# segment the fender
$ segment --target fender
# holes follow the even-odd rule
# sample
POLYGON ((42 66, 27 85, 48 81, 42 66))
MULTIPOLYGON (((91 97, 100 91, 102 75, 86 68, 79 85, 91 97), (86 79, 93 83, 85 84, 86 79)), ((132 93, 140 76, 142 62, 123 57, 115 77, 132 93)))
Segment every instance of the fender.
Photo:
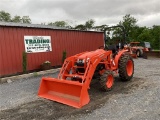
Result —
POLYGON ((127 53, 128 55, 127 50, 120 50, 117 55, 116 55, 114 60, 115 64, 115 68, 117 69, 118 68, 118 64, 119 60, 122 55, 122 54, 127 53))

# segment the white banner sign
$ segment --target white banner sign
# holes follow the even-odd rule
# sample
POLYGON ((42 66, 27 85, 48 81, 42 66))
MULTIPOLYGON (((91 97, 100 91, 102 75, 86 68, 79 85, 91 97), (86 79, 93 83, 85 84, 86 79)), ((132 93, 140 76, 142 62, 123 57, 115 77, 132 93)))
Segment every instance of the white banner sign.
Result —
POLYGON ((52 51, 51 40, 51 36, 24 36, 25 51, 28 53, 44 52, 47 52, 52 51))

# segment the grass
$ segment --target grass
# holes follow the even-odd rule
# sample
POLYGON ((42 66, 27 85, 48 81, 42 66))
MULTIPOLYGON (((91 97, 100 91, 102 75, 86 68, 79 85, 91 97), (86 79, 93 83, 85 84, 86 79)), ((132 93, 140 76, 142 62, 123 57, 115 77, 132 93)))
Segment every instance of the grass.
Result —
POLYGON ((35 77, 39 75, 38 74, 37 72, 33 72, 33 76, 35 77))

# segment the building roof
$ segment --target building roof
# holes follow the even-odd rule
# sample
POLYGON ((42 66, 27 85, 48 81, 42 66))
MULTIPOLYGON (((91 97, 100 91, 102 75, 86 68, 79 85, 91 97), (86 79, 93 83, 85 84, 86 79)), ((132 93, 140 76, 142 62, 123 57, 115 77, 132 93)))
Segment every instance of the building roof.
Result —
MULTIPOLYGON (((64 27, 59 27, 51 25, 46 25, 38 24, 34 24, 22 23, 8 22, 1 22, 0 20, 0 26, 16 27, 20 27, 31 28, 38 28, 49 29, 64 30, 76 31, 80 31, 82 30, 71 29, 64 27)), ((84 32, 97 32, 101 33, 101 31, 81 31, 84 32)))
POLYGON ((60 27, 48 25, 35 24, 21 23, 7 22, 0 22, 0 26, 4 26, 15 27, 21 27, 34 28, 40 28, 53 29, 62 29, 66 30, 68 29, 64 27, 60 27))

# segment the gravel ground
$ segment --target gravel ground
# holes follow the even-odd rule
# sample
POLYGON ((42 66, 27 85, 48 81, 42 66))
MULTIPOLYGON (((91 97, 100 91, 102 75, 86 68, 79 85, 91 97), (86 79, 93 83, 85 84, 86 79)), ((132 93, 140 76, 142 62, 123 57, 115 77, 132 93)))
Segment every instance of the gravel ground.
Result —
MULTIPOLYGON (((0 84, 0 120, 15 120, 26 119, 30 120, 32 119, 36 120, 43 119, 43 120, 47 119, 66 120, 66 119, 73 120, 85 120, 83 119, 90 120, 160 120, 160 59, 153 59, 149 60, 138 58, 140 59, 134 59, 135 65, 135 71, 134 76, 132 80, 128 82, 120 82, 117 77, 114 88, 112 91, 106 93, 99 91, 99 88, 97 86, 98 83, 94 82, 91 84, 91 88, 89 92, 91 100, 89 104, 80 109, 76 109, 68 106, 51 101, 43 99, 37 97, 37 92, 39 87, 39 83, 42 76, 37 76, 19 80, 9 83, 0 84)), ((43 76, 49 76, 56 77, 57 73, 53 74, 47 74, 43 76)))
POLYGON ((15 82, 9 83, 5 83, 0 85, 0 110, 9 109, 7 108, 12 108, 21 104, 33 101, 38 99, 38 96, 36 95, 38 91, 40 81, 42 77, 57 77, 58 73, 57 71, 56 73, 52 74, 48 74, 37 76, 36 75, 33 77, 26 78, 18 80, 13 81, 15 82))
POLYGON ((60 118, 59 120, 63 120, 67 118, 70 120, 85 120, 83 119, 90 120, 160 120, 160 61, 158 58, 157 60, 135 59, 135 72, 134 77, 136 77, 140 78, 140 80, 144 82, 143 84, 128 94, 117 94, 112 96, 104 105, 104 106, 100 108, 95 110, 91 113, 88 114, 84 116, 80 115, 60 118))

